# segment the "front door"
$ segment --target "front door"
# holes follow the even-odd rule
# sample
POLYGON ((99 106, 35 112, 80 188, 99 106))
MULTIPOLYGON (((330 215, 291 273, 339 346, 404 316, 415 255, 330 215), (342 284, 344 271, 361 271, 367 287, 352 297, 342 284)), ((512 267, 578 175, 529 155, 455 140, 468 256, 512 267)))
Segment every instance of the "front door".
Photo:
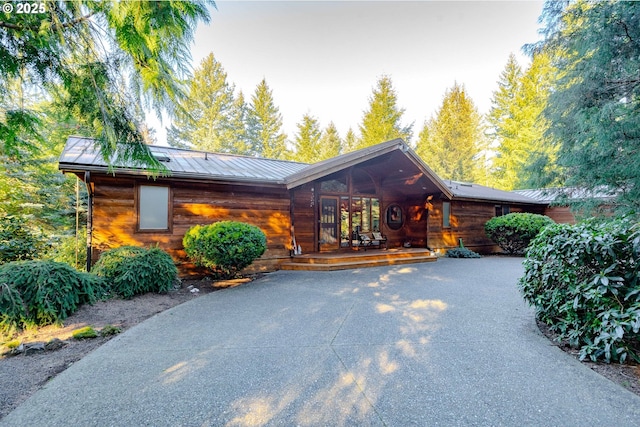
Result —
POLYGON ((323 197, 320 198, 320 219, 319 242, 319 251, 333 251, 338 249, 340 245, 339 232, 338 233, 339 221, 338 197, 323 197))

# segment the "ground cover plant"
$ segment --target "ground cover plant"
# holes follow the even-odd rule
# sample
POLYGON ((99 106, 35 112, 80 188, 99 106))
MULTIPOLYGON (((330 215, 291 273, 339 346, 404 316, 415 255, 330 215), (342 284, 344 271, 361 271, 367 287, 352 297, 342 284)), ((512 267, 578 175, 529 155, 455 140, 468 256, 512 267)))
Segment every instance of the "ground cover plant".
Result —
POLYGON ((507 215, 491 218, 485 225, 485 231, 488 237, 501 247, 507 254, 523 255, 525 250, 533 238, 537 236, 539 232, 547 226, 555 223, 549 217, 542 215, 527 213, 512 213, 507 215))
POLYGON ((122 246, 103 253, 92 269, 92 273, 104 278, 115 294, 126 299, 131 297, 149 292, 165 293, 173 289, 177 277, 178 271, 171 257, 158 247, 146 248, 131 246, 122 246))
POLYGON ((222 221, 207 225, 197 225, 190 228, 183 238, 183 245, 188 256, 196 265, 206 267, 220 278, 231 278, 235 277, 266 251, 266 235, 257 227, 246 223, 231 221, 222 221))
POLYGON ((593 219, 575 225, 559 224, 547 227, 530 243, 524 263, 525 272, 518 285, 525 299, 536 308, 538 318, 558 334, 558 340, 567 340, 572 347, 580 348, 580 359, 586 359, 624 362, 628 357, 640 362, 640 228, 636 222, 628 218, 603 221, 593 219))

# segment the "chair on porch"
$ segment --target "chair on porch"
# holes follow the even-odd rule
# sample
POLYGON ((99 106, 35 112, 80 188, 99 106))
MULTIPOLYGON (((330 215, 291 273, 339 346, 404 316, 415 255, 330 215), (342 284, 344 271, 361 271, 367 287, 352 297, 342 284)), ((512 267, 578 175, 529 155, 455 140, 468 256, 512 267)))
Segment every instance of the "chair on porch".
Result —
POLYGON ((367 248, 373 247, 378 248, 382 248, 387 249, 387 238, 378 231, 370 232, 361 232, 359 227, 359 225, 353 233, 354 237, 353 242, 355 247, 361 248, 361 246, 366 252, 367 248))

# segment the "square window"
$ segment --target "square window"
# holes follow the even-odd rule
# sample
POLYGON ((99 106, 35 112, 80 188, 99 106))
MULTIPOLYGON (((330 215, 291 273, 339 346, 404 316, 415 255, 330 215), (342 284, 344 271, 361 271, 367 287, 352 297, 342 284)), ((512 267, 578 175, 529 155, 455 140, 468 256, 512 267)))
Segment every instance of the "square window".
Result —
POLYGON ((161 186, 149 186, 143 185, 139 187, 139 230, 169 230, 169 188, 161 186))

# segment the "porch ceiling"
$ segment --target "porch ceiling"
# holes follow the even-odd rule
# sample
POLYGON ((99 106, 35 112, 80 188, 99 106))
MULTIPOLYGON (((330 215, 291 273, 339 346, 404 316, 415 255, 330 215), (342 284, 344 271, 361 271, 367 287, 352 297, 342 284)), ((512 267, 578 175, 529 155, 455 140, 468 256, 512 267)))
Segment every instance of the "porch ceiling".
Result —
POLYGON ((365 162, 359 166, 374 176, 382 176, 381 182, 384 190, 387 191, 391 190, 407 198, 416 197, 422 198, 426 194, 435 194, 441 192, 439 186, 419 167, 408 157, 404 153, 396 151, 365 162))

